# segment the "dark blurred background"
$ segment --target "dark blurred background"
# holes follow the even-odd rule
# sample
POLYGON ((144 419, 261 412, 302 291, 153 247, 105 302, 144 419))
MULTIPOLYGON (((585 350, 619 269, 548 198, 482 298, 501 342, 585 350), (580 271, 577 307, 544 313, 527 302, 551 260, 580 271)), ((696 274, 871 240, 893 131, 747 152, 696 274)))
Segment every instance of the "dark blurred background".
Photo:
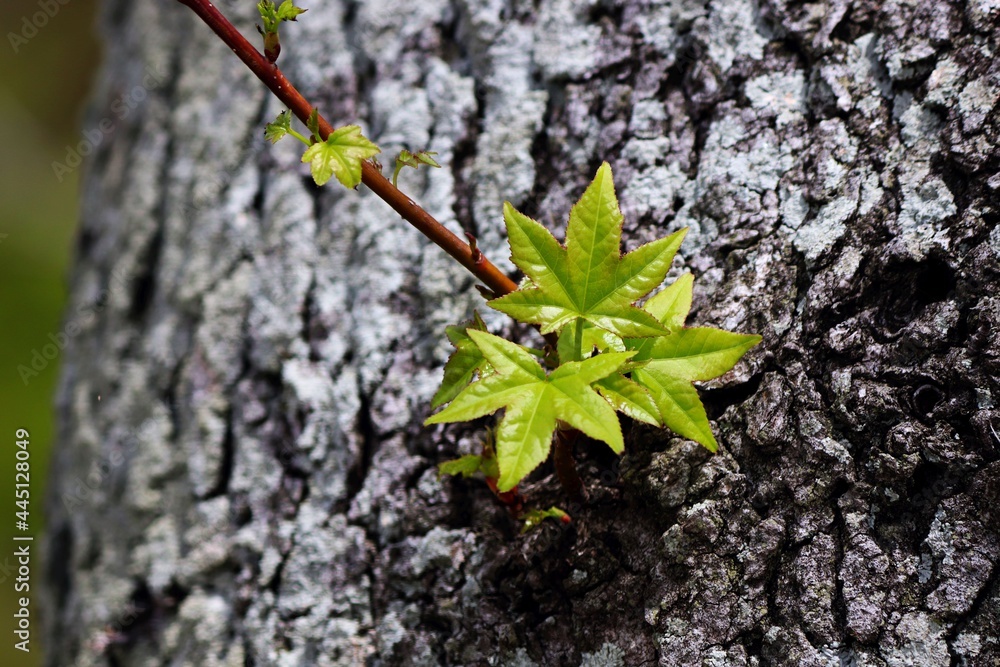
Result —
POLYGON ((45 348, 59 332, 67 290, 68 271, 77 217, 77 193, 81 171, 78 167, 67 173, 54 169, 53 163, 66 163, 67 153, 81 141, 80 117, 101 53, 96 33, 96 0, 4 0, 0 63, 0 309, 0 491, 0 665, 39 665, 45 645, 36 608, 32 607, 30 655, 14 649, 14 613, 17 598, 25 594, 15 592, 16 568, 13 535, 34 534, 30 597, 36 602, 42 574, 37 540, 43 528, 45 483, 54 434, 53 396, 61 359, 33 358, 55 348, 45 348), (16 529, 14 486, 16 429, 24 428, 30 432, 30 529, 26 534, 16 529))

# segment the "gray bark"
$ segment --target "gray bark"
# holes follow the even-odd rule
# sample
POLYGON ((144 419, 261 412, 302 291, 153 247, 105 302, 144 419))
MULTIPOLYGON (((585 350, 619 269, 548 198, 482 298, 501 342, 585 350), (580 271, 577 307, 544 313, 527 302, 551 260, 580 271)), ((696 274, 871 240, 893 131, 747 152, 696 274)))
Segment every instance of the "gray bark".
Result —
MULTIPOLYGON (((999 227, 1000 5, 984 0, 647 2, 318 2, 284 33, 283 69, 336 124, 359 120, 390 161, 400 147, 436 150, 443 169, 404 173, 401 180, 417 201, 454 229, 475 231, 487 256, 506 262, 499 207, 505 198, 561 235, 570 206, 605 158, 614 165, 630 247, 685 226, 691 229, 675 268, 697 274, 694 322, 764 335, 764 340, 732 374, 702 389, 722 447, 715 456, 666 432, 630 426, 624 457, 584 446, 579 463, 591 497, 568 528, 552 523, 524 537, 481 481, 438 480, 435 464, 476 447, 483 425, 421 428, 448 349, 442 329, 482 307, 472 279, 367 192, 312 187, 292 142, 266 146, 261 128, 281 108, 225 47, 178 2, 107 0, 102 25, 108 50, 86 126, 112 118, 115 130, 90 158, 67 326, 75 325, 59 392, 60 433, 49 511, 46 599, 48 665, 867 665, 1000 665, 1000 438, 999 227), (147 94, 123 117, 113 103, 138 86, 147 94)), ((532 503, 567 505, 549 469, 525 486, 532 503)), ((254 33, 252 2, 219 4, 248 35, 254 33)))

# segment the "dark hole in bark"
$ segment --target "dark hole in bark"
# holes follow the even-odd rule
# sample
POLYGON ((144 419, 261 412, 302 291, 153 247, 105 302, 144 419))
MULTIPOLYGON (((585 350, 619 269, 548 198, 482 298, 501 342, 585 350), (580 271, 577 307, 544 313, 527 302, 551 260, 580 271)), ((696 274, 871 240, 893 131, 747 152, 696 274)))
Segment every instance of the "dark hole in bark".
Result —
POLYGON ((914 408, 922 415, 928 415, 933 412, 934 408, 944 399, 944 392, 938 387, 932 384, 926 383, 919 386, 914 392, 912 397, 914 408))
POLYGON ((739 384, 713 389, 698 389, 709 419, 713 420, 719 418, 729 406, 741 404, 751 397, 759 388, 763 375, 758 373, 745 382, 739 384))
POLYGON ((950 471, 944 466, 924 461, 915 468, 912 478, 912 489, 909 495, 908 511, 925 521, 927 529, 941 500, 951 495, 958 480, 956 473, 950 471))
POLYGON ((927 305, 944 300, 955 290, 955 274, 947 262, 939 258, 929 258, 922 263, 906 262, 890 264, 881 269, 883 275, 874 277, 872 288, 881 293, 881 310, 883 324, 890 333, 894 333, 916 318, 927 305))

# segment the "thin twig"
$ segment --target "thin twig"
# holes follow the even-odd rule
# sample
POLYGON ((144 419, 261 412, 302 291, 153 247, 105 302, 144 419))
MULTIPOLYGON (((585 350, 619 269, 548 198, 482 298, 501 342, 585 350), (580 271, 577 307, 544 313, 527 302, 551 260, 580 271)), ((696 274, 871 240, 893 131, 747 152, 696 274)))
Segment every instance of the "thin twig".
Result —
MULTIPOLYGON (((486 285, 495 298, 516 290, 517 285, 488 260, 474 242, 465 242, 450 231, 398 189, 370 161, 362 161, 362 182, 387 203, 404 219, 444 250, 486 285)), ((307 124, 313 108, 277 67, 255 48, 209 0, 177 0, 193 10, 300 121, 307 124)), ((559 460, 560 478, 571 496, 583 495, 583 487, 571 455, 563 442, 557 436, 556 453, 564 455, 559 460)), ((496 493, 517 517, 523 507, 523 499, 516 490, 504 494, 496 493)), ((320 136, 324 141, 335 129, 322 115, 318 113, 318 127, 320 136)), ((555 347, 557 339, 554 333, 545 335, 546 342, 555 347)), ((566 433, 565 437, 575 439, 571 433, 566 433)))
MULTIPOLYGON (((395 210, 408 222, 444 250, 477 277, 498 297, 515 290, 518 286, 480 253, 474 253, 468 244, 450 231, 398 189, 370 162, 362 161, 362 182, 395 210)), ((209 0, 177 0, 192 9, 236 54, 247 66, 304 124, 314 109, 276 66, 255 48, 209 0)), ((319 115, 319 133, 324 140, 335 130, 323 116, 319 115)))

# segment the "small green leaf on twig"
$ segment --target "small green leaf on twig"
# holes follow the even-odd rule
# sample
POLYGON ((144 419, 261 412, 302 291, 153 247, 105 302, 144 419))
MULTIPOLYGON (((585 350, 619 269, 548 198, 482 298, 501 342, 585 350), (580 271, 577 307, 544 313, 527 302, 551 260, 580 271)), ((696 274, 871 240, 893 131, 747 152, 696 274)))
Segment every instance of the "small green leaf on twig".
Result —
POLYGON ((256 7, 264 24, 263 30, 258 25, 258 32, 264 37, 264 50, 265 56, 270 63, 275 63, 281 51, 278 29, 281 22, 286 21, 295 21, 297 16, 307 11, 293 5, 292 0, 284 0, 280 6, 276 7, 274 2, 270 0, 261 0, 256 7))
POLYGON ((543 520, 547 518, 553 518, 558 520, 565 524, 570 523, 571 519, 569 515, 564 511, 557 507, 553 506, 546 510, 531 509, 523 514, 524 524, 521 530, 521 534, 524 534, 540 525, 543 520))
POLYGON ((314 180, 319 185, 323 185, 334 176, 347 188, 355 188, 361 181, 362 169, 361 165, 362 161, 379 153, 380 148, 362 135, 359 125, 349 125, 337 129, 323 142, 316 143, 307 148, 302 157, 302 163, 309 163, 314 180))
POLYGON ((267 124, 265 128, 265 136, 266 140, 272 143, 276 143, 287 134, 291 128, 291 113, 288 109, 279 113, 274 121, 267 124))
POLYGON ((279 19, 283 21, 295 21, 299 15, 300 15, 308 10, 293 5, 292 0, 284 0, 278 8, 277 13, 279 19))
POLYGON ((265 126, 265 138, 272 143, 276 143, 286 135, 292 136, 307 146, 310 146, 310 141, 305 137, 291 127, 292 115, 290 110, 286 110, 278 114, 275 120, 265 126))
POLYGON ((403 148, 397 158, 392 180, 394 187, 398 187, 397 185, 398 175, 404 166, 408 166, 416 169, 422 164, 438 168, 442 167, 431 157, 439 154, 434 151, 420 151, 414 154, 403 148))

